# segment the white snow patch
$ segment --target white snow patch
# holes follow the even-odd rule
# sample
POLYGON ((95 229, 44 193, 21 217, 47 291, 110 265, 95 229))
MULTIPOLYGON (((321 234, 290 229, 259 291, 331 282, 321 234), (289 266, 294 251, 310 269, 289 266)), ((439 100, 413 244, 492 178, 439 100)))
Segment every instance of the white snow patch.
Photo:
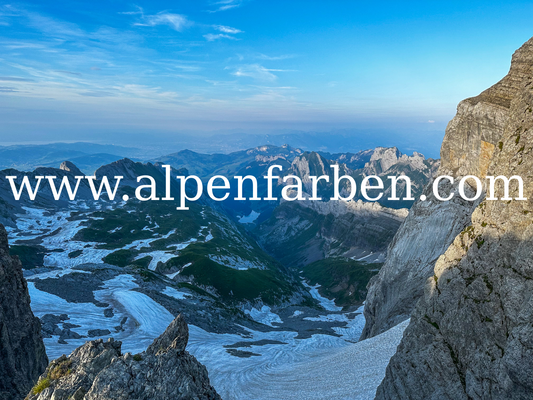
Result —
POLYGON ((255 308, 250 309, 252 310, 244 310, 245 314, 249 315, 252 319, 260 323, 273 327, 276 327, 271 323, 275 322, 281 324, 282 322, 281 318, 276 314, 271 312, 270 306, 263 305, 260 311, 255 308))
POLYGON ((175 246, 177 250, 182 250, 186 248, 189 245, 195 242, 197 242, 197 240, 196 238, 192 238, 187 241, 182 243, 169 245, 167 248, 175 246))
POLYGON ((318 289, 320 286, 319 284, 312 286, 308 285, 307 283, 303 281, 303 285, 308 288, 310 293, 312 297, 319 301, 319 302, 322 306, 325 309, 329 311, 341 311, 343 307, 336 306, 334 300, 331 300, 324 297, 319 294, 318 289))
POLYGON ((170 287, 167 286, 163 292, 162 293, 171 297, 173 297, 179 300, 182 300, 193 297, 190 293, 180 291, 174 288, 170 287))
POLYGON ((348 320, 347 316, 344 314, 331 314, 327 315, 323 315, 316 317, 305 317, 302 319, 306 320, 313 321, 336 322, 347 322, 348 320))
POLYGON ((293 315, 288 318, 294 318, 300 315, 304 314, 304 312, 299 310, 295 310, 297 311, 294 311, 293 315))
POLYGON ((249 260, 246 260, 236 255, 210 255, 208 256, 211 260, 230 268, 241 270, 246 270, 251 268, 262 269, 262 270, 267 268, 263 265, 261 263, 249 260))
MULTIPOLYGON (((103 316, 104 308, 96 306, 92 303, 71 303, 57 296, 36 289, 34 282, 28 282, 28 288, 30 293, 32 310, 36 316, 41 317, 45 314, 50 313, 57 315, 67 313, 70 318, 67 322, 82 326, 71 330, 86 336, 89 329, 108 329, 111 333, 103 338, 111 337, 123 341, 122 352, 138 353, 145 350, 168 326, 174 318, 166 309, 147 296, 139 292, 130 290, 139 287, 134 281, 134 276, 123 274, 105 282, 103 289, 94 292, 95 298, 99 301, 107 303, 113 308, 114 316, 110 318, 103 316), (124 316, 129 317, 122 332, 116 332, 114 327, 119 325, 124 316)), ((68 345, 57 344, 58 336, 52 338, 44 339, 48 356, 52 359, 56 358, 63 354, 67 354, 93 338, 75 339, 67 339, 68 345)))
POLYGON ((147 256, 151 256, 151 260, 148 266, 148 269, 154 271, 156 268, 159 262, 163 262, 164 263, 177 255, 171 252, 159 251, 152 251, 154 252, 143 253, 139 254, 135 259, 135 260, 143 258, 147 256))
MULTIPOLYGON (((170 279, 174 279, 181 271, 181 270, 174 273, 168 274, 165 275, 170 279)), ((193 262, 188 262, 190 263, 185 264, 181 269, 185 268, 193 264, 191 263, 193 262)))
POLYGON ((139 250, 144 247, 149 247, 150 243, 157 240, 162 239, 166 239, 176 232, 176 229, 173 229, 165 235, 161 236, 158 236, 154 238, 144 239, 134 241, 131 243, 123 247, 125 249, 135 249, 139 250))
MULTIPOLYGON (((241 400, 254 399, 259 400, 326 399, 330 400, 343 399, 373 399, 378 385, 384 377, 386 367, 390 358, 394 353, 408 322, 405 322, 378 336, 351 345, 343 338, 317 334, 308 339, 296 339, 297 333, 284 331, 264 332, 249 331, 254 337, 246 340, 254 341, 265 339, 275 340, 288 343, 284 345, 275 344, 262 346, 254 346, 247 350, 261 355, 247 358, 240 358, 228 354, 223 346, 244 340, 239 335, 209 333, 195 326, 190 326, 190 335, 188 351, 207 367, 212 385, 223 398, 241 400)), ((364 321, 364 316, 358 315, 354 319, 364 321)))
POLYGON ((256 213, 258 212, 252 210, 250 214, 248 216, 244 216, 240 217, 239 222, 244 224, 245 223, 252 223, 259 217, 260 213, 256 213))

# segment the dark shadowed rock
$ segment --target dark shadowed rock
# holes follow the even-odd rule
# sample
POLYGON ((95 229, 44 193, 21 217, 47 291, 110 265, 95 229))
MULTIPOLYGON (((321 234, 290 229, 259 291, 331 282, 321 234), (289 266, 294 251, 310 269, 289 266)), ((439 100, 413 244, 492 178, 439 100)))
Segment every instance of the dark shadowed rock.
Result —
POLYGON ((92 330, 89 330, 88 332, 88 336, 91 337, 96 337, 105 336, 110 334, 110 331, 106 329, 96 329, 92 330))
POLYGON ((217 400, 221 398, 210 384, 206 368, 185 350, 188 339, 188 327, 180 314, 169 326, 164 333, 153 342, 145 352, 135 355, 121 353, 121 342, 116 342, 111 339, 105 342, 101 339, 88 342, 74 351, 69 357, 63 356, 52 362, 40 379, 40 383, 28 397, 29 400, 127 400, 157 400, 180 399, 217 400))
POLYGON ((30 307, 30 299, 26 282, 23 277, 21 264, 17 257, 10 256, 6 231, 0 224, 0 400, 10 400, 23 399, 26 394, 37 380, 38 376, 44 371, 48 362, 43 341, 41 336, 39 319, 34 316, 30 307))

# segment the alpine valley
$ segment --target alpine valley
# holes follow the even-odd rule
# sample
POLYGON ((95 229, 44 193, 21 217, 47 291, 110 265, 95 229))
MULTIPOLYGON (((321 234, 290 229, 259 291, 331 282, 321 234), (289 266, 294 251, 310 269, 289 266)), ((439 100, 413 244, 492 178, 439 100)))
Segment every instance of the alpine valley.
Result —
MULTIPOLYGON (((34 201, 26 195, 15 201, 6 176, 16 176, 18 190, 25 175, 33 188, 38 176, 66 177, 74 187, 77 177, 92 173, 90 167, 80 168, 72 161, 80 154, 72 144, 60 154, 67 159, 56 168, 45 166, 26 171, 13 169, 0 171, 0 197, 1 217, 9 236, 10 254, 20 259, 34 314, 41 320, 41 331, 49 360, 67 355, 89 340, 110 339, 122 342, 121 347, 110 347, 108 351, 141 354, 179 314, 189 325, 188 351, 207 367, 211 384, 223 398, 284 398, 290 394, 278 378, 316 357, 342 351, 358 341, 364 322, 362 307, 368 282, 380 270, 389 244, 408 213, 409 201, 397 201, 393 209, 385 203, 366 203, 357 198, 351 201, 327 201, 333 193, 332 183, 317 187, 324 201, 236 201, 236 187, 225 202, 215 202, 206 196, 188 204, 188 211, 176 211, 176 201, 137 201, 133 195, 139 176, 148 175, 154 178, 160 198, 165 194, 168 170, 162 165, 171 165, 171 191, 178 200, 181 185, 175 177, 195 174, 205 181, 215 175, 257 177, 259 197, 266 197, 266 172, 274 163, 283 167, 274 185, 274 196, 280 198, 284 175, 300 176, 306 193, 311 194, 310 175, 328 175, 333 183, 333 165, 338 165, 341 174, 351 175, 359 185, 366 175, 380 175, 388 186, 387 176, 405 174, 411 178, 415 198, 438 168, 439 162, 416 153, 407 157, 394 148, 381 148, 353 153, 336 154, 309 152, 287 146, 263 146, 227 154, 201 154, 186 150, 145 161, 122 158, 95 169, 97 188, 103 177, 124 176, 115 198, 128 194, 131 200, 94 201, 87 180, 81 180, 75 202, 70 200, 65 192, 57 202, 48 186, 43 183, 34 201), (267 394, 262 389, 265 374, 274 388, 267 394)), ((398 341, 398 337, 383 342, 383 361, 367 378, 375 383, 361 386, 362 397, 372 394, 384 374, 384 368, 398 341)), ((38 388, 39 399, 75 393, 80 387, 61 390, 51 383, 50 388, 38 388)), ((42 379, 47 379, 55 365, 85 365, 91 361, 81 354, 54 363, 42 379)), ((244 198, 252 198, 252 185, 244 185, 244 198)), ((398 194, 403 199, 405 186, 399 181, 398 194)), ((82 387, 84 393, 94 389, 89 382, 82 387)), ((40 153, 33 145, 28 153, 40 153)), ((3 149, 13 157, 14 149, 3 149)), ((17 157, 17 166, 26 163, 17 157)))
MULTIPOLYGON (((514 53, 508 75, 478 96, 462 101, 446 130, 440 160, 428 159, 416 152, 407 156, 395 148, 378 148, 352 153, 330 153, 294 147, 267 145, 229 153, 201 154, 187 149, 162 156, 131 148, 82 144, 0 148, 12 161, 0 174, 0 254, 0 399, 169 399, 529 399, 533 393, 532 262, 532 215, 533 38, 514 53), (283 166, 273 190, 278 200, 288 174, 301 178, 307 199, 313 191, 310 176, 328 175, 331 180, 319 182, 318 193, 324 201, 240 201, 233 187, 228 199, 217 203, 205 195, 181 212, 173 201, 138 201, 133 197, 139 175, 153 176, 160 196, 165 196, 166 164, 175 176, 197 175, 205 182, 217 174, 229 177, 253 175, 258 180, 258 197, 265 198, 269 188, 264 177, 272 165, 283 166), (435 175, 466 176, 523 176, 527 201, 490 201, 483 195, 475 203, 459 199, 439 202, 431 191, 435 175), (74 182, 76 176, 94 173, 98 182, 104 177, 125 176, 114 201, 93 201, 88 183, 82 180, 75 202, 63 197, 56 202, 45 185, 33 199, 14 200, 6 176, 22 177, 55 176, 74 182), (385 194, 378 202, 330 201, 334 169, 352 177, 358 185, 369 175, 383 176, 385 194), (387 176, 410 176, 414 200, 387 201, 392 188, 387 176)), ((457 184, 442 183, 441 190, 459 191, 457 184)), ((173 177, 170 183, 173 193, 179 194, 180 183, 173 177)), ((399 185, 397 196, 405 198, 406 185, 399 185)), ((252 186, 245 186, 244 198, 252 197, 252 186)))

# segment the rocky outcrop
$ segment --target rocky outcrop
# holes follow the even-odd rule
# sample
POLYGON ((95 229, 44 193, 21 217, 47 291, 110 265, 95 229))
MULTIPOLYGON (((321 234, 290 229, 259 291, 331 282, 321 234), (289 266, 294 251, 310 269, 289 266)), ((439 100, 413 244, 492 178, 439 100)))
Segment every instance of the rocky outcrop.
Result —
POLYGON ((28 396, 28 400, 65 400, 69 399, 80 400, 145 400, 190 399, 215 400, 221 398, 210 384, 206 368, 185 350, 188 340, 188 326, 180 314, 169 326, 164 333, 153 342, 145 352, 136 355, 121 353, 121 342, 110 339, 106 342, 101 339, 88 342, 74 351, 69 357, 63 356, 52 362, 28 396))
POLYGON ((85 174, 83 174, 75 164, 69 161, 63 161, 60 166, 60 170, 62 170, 73 173, 76 176, 85 176, 85 174))
POLYGON ((7 235, 4 227, 0 224, 0 400, 7 400, 22 399, 37 380, 39 376, 45 369, 48 362, 43 341, 41 336, 39 319, 34 316, 30 307, 30 299, 26 282, 23 277, 21 264, 17 257, 10 256, 7 235))
MULTIPOLYGON (((380 272, 370 283, 365 308, 366 323, 362 338, 375 336, 407 318, 422 295, 425 281, 433 275, 433 270, 436 260, 451 244, 454 239, 470 222, 471 215, 478 203, 460 201, 457 194, 457 184, 452 187, 443 186, 443 192, 456 191, 454 201, 444 202, 437 201, 431 193, 432 181, 423 192, 427 197, 427 201, 417 201, 413 206, 409 215, 398 232, 388 251, 388 258, 380 272)), ((458 105, 457 114, 448 125, 441 149, 441 164, 437 175, 450 175, 458 179, 463 176, 474 175, 484 179, 488 167, 503 135, 510 113, 510 99, 520 91, 520 83, 527 74, 528 62, 527 45, 515 54, 509 74, 494 86, 475 97, 464 100, 458 105)))
POLYGON ((395 147, 386 148, 382 147, 376 147, 368 163, 365 164, 364 169, 365 175, 381 175, 395 166, 403 166, 404 170, 408 165, 408 170, 421 172, 426 178, 430 179, 439 167, 439 160, 427 159, 421 153, 415 152, 410 156, 403 154, 395 147))
MULTIPOLYGON (((495 114, 487 114, 484 122, 493 121, 504 127, 503 135, 496 139, 496 132, 487 132, 478 140, 477 125, 455 129, 454 135, 448 135, 443 144, 443 154, 449 154, 446 165, 451 171, 462 174, 473 171, 483 175, 485 169, 489 175, 520 176, 524 179, 524 193, 528 201, 483 201, 472 214, 472 223, 460 233, 435 265, 433 277, 427 281, 424 294, 414 311, 396 355, 391 359, 385 378, 377 392, 377 399, 529 399, 533 390, 533 327, 533 297, 533 206, 532 202, 533 130, 533 38, 514 54, 510 74, 495 86, 475 98, 462 103, 473 111, 482 107, 491 108, 495 114), (465 144, 467 151, 480 150, 477 160, 457 150, 460 142, 465 144), (490 164, 483 155, 487 148, 492 152, 490 164), (495 145, 493 149, 483 142, 495 145)), ((496 197, 503 197, 503 190, 499 186, 496 197)), ((517 197, 516 187, 511 192, 517 197)))

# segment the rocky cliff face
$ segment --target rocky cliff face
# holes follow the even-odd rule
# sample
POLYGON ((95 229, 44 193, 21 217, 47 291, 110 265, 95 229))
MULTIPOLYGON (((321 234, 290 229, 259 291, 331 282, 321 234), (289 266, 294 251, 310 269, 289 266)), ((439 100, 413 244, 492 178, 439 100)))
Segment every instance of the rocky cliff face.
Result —
POLYGON ((135 355, 121 353, 121 342, 116 342, 111 339, 105 342, 101 339, 89 342, 75 350, 69 357, 63 356, 52 362, 28 396, 28 400, 65 400, 69 399, 80 400, 114 400, 151 399, 155 400, 180 399, 216 400, 221 398, 210 384, 206 368, 185 350, 188 340, 188 327, 183 318, 179 315, 169 326, 164 333, 151 344, 145 352, 135 355))
MULTIPOLYGON (((424 282, 433 275, 433 268, 438 257, 449 247, 456 236, 470 223, 471 215, 477 204, 458 199, 457 184, 452 187, 445 184, 442 188, 443 192, 456 191, 454 201, 438 202, 431 193, 431 181, 423 192, 428 197, 425 202, 417 201, 390 246, 387 260, 380 272, 371 282, 365 306, 366 323, 362 338, 372 337, 408 318, 416 303, 422 295, 424 282)), ((437 175, 450 175, 455 177, 457 182, 462 176, 475 175, 483 179, 486 175, 489 164, 497 150, 510 116, 511 99, 520 91, 521 84, 531 65, 527 44, 515 53, 510 71, 507 76, 495 85, 476 97, 464 100, 458 105, 457 114, 450 122, 447 127, 441 150, 441 164, 437 175)))
MULTIPOLYGON (((424 191, 428 200, 417 202, 411 209, 407 217, 397 232, 388 249, 386 261, 379 273, 373 278, 369 284, 364 313, 366 321, 362 335, 362 339, 375 336, 408 319, 414 306, 423 294, 424 283, 433 273, 433 268, 437 259, 446 249, 460 231, 469 223, 471 213, 475 205, 460 198, 456 194, 452 201, 440 202, 432 195, 429 187, 424 191)), ((453 190, 452 185, 442 185, 443 190, 453 190)))
MULTIPOLYGON (((408 327, 395 355, 388 366, 386 376, 377 393, 377 399, 527 399, 533 392, 533 329, 531 325, 533 318, 533 265, 531 260, 533 251, 533 199, 531 170, 533 166, 533 38, 514 53, 510 74, 499 83, 476 98, 467 100, 460 104, 458 115, 450 124, 456 128, 448 133, 443 145, 442 155, 446 155, 446 167, 457 174, 473 171, 483 176, 485 170, 489 175, 520 176, 524 179, 526 201, 484 201, 473 212, 470 225, 462 231, 436 263, 433 278, 427 281, 424 294, 413 313, 408 327), (504 127, 501 136, 469 121, 462 114, 466 109, 474 119, 486 112, 483 122, 504 127), (477 159, 471 156, 478 153, 477 159)), ((500 187, 497 196, 502 198, 503 192, 500 187)))
POLYGON ((30 299, 26 283, 23 277, 21 264, 17 257, 10 257, 6 230, 0 224, 0 400, 22 399, 46 367, 48 361, 40 331, 40 322, 33 314, 30 307, 30 299))
POLYGON ((284 202, 273 212, 271 217, 254 230, 254 235, 264 249, 285 265, 297 268, 325 258, 336 257, 350 257, 354 259, 364 258, 366 262, 383 262, 384 251, 407 214, 407 209, 390 209, 383 207, 378 203, 365 203, 361 201, 334 201, 324 202, 307 200, 296 202, 284 202))

